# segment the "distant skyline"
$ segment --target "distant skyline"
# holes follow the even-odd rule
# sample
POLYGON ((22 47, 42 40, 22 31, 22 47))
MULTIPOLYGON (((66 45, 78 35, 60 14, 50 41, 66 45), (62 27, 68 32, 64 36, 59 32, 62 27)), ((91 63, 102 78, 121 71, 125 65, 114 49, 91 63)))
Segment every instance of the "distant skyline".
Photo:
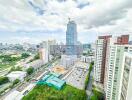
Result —
POLYGON ((38 43, 44 40, 48 39, 53 38, 60 42, 60 41, 65 42, 66 34, 66 24, 68 23, 68 19, 69 17, 77 23, 78 40, 82 42, 83 43, 90 43, 95 41, 98 35, 104 35, 108 34, 115 35, 128 34, 132 34, 132 17, 131 19, 132 11, 132 0, 110 0, 106 1, 102 0, 0 0, 0 42, 9 43, 21 43, 25 42, 34 43, 38 43))

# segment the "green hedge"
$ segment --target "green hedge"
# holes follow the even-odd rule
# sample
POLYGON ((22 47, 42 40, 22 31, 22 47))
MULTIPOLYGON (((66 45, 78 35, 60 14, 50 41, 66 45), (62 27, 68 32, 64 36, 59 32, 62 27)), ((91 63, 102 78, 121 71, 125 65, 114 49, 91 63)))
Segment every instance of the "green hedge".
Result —
POLYGON ((91 62, 89 69, 89 71, 86 77, 85 84, 85 89, 86 89, 89 82, 90 74, 92 70, 94 63, 95 62, 91 62))

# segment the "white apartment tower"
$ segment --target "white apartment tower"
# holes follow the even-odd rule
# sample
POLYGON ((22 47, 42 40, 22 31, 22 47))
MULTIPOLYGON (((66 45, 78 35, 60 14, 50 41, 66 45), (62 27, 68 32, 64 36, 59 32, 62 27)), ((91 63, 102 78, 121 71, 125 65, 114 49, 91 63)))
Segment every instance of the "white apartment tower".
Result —
POLYGON ((106 100, 120 100, 121 89, 122 85, 122 79, 123 65, 122 67, 123 63, 123 60, 124 52, 132 52, 132 46, 128 45, 120 45, 112 44, 114 45, 110 45, 109 52, 110 50, 108 60, 109 63, 107 64, 108 66, 108 72, 107 83, 106 96, 106 100))
POLYGON ((94 73, 94 77, 95 81, 100 83, 103 84, 104 84, 105 73, 105 69, 106 59, 107 49, 108 43, 111 37, 112 36, 99 36, 96 42, 96 47, 95 60, 94 73))
POLYGON ((121 80, 122 78, 122 82, 121 95, 120 94, 121 99, 119 100, 132 100, 132 52, 130 53, 131 52, 126 52, 124 55, 123 64, 123 68, 122 66, 123 70, 122 75, 123 73, 121 80))

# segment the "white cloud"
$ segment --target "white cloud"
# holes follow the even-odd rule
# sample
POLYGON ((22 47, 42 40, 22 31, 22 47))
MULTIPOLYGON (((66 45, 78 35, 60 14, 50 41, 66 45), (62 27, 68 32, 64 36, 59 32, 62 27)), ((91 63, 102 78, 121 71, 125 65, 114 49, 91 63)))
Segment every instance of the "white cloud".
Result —
MULTIPOLYGON (((131 33, 132 31, 131 27, 132 25, 131 14, 132 16, 132 1, 130 0, 101 0, 64 0, 66 1, 60 0, 30 0, 32 2, 38 7, 42 10, 44 10, 44 14, 40 16, 28 2, 29 0, 0 0, 0 31, 16 32, 21 31, 29 32, 38 31, 48 31, 63 30, 64 34, 66 30, 66 25, 68 21, 68 17, 70 17, 77 22, 79 36, 81 36, 82 41, 84 36, 86 42, 86 36, 88 39, 90 35, 89 33, 91 32, 96 35, 96 32, 103 33, 119 34, 120 33, 124 34, 131 33), (77 6, 81 4, 86 4, 89 3, 88 5, 84 5, 81 9, 77 6)), ((55 33, 56 37, 59 36, 57 35, 59 34, 55 33)))

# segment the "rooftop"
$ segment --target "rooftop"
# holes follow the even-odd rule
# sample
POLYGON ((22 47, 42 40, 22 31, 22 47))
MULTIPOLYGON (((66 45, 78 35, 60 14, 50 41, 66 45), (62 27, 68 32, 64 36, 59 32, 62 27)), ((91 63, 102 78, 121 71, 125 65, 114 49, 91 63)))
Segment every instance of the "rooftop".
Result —
POLYGON ((12 77, 16 77, 19 76, 24 75, 27 73, 23 71, 14 71, 10 73, 6 76, 10 77, 8 76, 12 77))
POLYGON ((39 84, 47 84, 48 86, 52 86, 60 90, 66 82, 65 81, 58 78, 60 75, 55 73, 51 73, 49 74, 44 76, 41 80, 36 83, 39 84))

